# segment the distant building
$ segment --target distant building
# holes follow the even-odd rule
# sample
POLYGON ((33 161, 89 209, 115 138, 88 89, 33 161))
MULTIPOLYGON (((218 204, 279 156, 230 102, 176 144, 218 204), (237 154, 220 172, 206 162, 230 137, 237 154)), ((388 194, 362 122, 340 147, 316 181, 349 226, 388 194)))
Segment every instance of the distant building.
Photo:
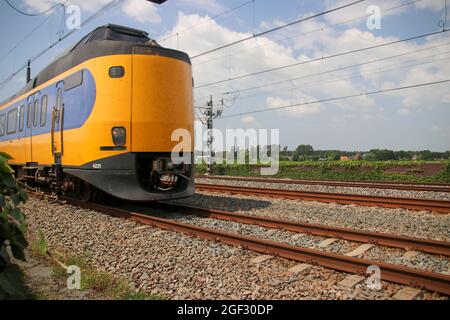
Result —
POLYGON ((358 161, 362 160, 362 158, 361 154, 358 154, 354 156, 342 156, 340 157, 340 161, 358 161))

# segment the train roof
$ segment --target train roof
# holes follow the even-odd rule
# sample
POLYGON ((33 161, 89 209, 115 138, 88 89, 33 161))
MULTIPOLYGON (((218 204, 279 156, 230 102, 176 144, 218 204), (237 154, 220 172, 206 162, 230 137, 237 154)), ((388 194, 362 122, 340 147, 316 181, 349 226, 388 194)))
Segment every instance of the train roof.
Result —
POLYGON ((15 95, 1 102, 0 105, 3 105, 22 95, 40 85, 83 62, 96 57, 108 55, 121 54, 132 54, 135 47, 150 47, 155 54, 176 58, 190 63, 190 59, 188 55, 182 52, 161 47, 156 41, 150 39, 147 32, 140 30, 113 24, 108 24, 95 29, 84 37, 66 52, 65 52, 46 67, 15 95))

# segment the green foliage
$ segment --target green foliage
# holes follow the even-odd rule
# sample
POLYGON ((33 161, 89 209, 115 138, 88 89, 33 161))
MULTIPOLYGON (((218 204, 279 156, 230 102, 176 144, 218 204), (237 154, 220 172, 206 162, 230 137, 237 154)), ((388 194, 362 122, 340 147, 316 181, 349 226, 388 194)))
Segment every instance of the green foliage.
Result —
POLYGON ((21 272, 17 265, 13 264, 7 250, 7 246, 9 243, 13 257, 16 259, 25 261, 24 249, 29 245, 24 234, 26 231, 25 217, 18 206, 27 201, 27 194, 18 185, 13 175, 14 172, 7 162, 12 157, 0 151, 0 299, 22 299, 26 297, 25 289, 23 285, 21 272))
MULTIPOLYGON (((434 162, 442 165, 442 171, 432 176, 426 177, 417 174, 424 172, 421 166, 428 162, 396 161, 319 161, 287 162, 280 162, 280 171, 274 178, 308 179, 331 180, 368 181, 404 182, 423 183, 450 183, 450 161, 434 162), (405 168, 404 173, 391 173, 387 170, 394 167, 401 167, 405 168)), ((245 177, 260 176, 260 166, 253 165, 215 165, 213 173, 216 175, 241 176, 245 177)), ((196 173, 200 175, 206 173, 206 165, 196 165, 196 173)))
POLYGON ((41 255, 46 255, 48 251, 48 247, 47 243, 45 239, 44 232, 43 234, 42 230, 39 230, 38 233, 38 238, 36 242, 36 248, 41 255))
MULTIPOLYGON (((56 252, 51 253, 57 257, 57 259, 67 266, 74 265, 78 266, 81 270, 81 290, 92 290, 108 298, 112 298, 118 300, 164 300, 165 297, 158 295, 150 295, 143 293, 136 292, 129 284, 128 282, 109 273, 100 272, 91 267, 89 263, 83 258, 64 253, 56 252)), ((62 268, 59 264, 55 264, 53 268, 53 276, 58 279, 66 281, 67 277, 66 270, 62 268)), ((39 245, 38 243, 32 247, 36 250, 39 245)), ((41 252, 37 250, 39 254, 41 252)))

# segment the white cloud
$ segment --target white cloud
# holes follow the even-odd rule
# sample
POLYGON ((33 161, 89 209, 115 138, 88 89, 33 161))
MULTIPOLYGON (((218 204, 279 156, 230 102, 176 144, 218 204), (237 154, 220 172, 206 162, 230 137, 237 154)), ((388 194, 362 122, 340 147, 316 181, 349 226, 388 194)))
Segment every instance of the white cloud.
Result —
MULTIPOLYGON (((319 113, 323 110, 322 106, 319 104, 311 104, 309 105, 302 105, 294 107, 282 109, 279 109, 277 112, 281 114, 291 116, 302 117, 319 113)), ((278 97, 268 97, 266 100, 267 106, 272 109, 276 109, 282 107, 287 106, 298 103, 298 99, 294 101, 285 99, 278 97)), ((306 102, 315 100, 310 98, 303 100, 306 102)))
MULTIPOLYGON (((398 40, 400 38, 376 36, 369 31, 352 28, 343 31, 331 28, 321 32, 302 36, 300 41, 294 38, 283 43, 264 37, 244 42, 230 48, 193 60, 194 74, 197 86, 225 79, 308 60, 315 58, 398 40)), ((288 100, 294 103, 305 101, 305 97, 311 101, 356 94, 420 82, 431 81, 450 73, 450 65, 444 68, 445 62, 438 63, 436 68, 431 69, 427 66, 395 71, 386 76, 381 72, 383 68, 397 66, 435 51, 429 51, 420 55, 407 56, 340 72, 284 83, 283 85, 269 86, 249 92, 243 92, 236 103, 248 110, 261 109, 263 101, 276 105, 279 99, 288 100), (253 96, 252 105, 246 101, 253 96), (356 77, 347 77, 356 72, 356 77), (365 75, 370 71, 372 75, 365 75)), ((236 90, 321 72, 361 62, 379 59, 428 46, 440 38, 434 37, 419 45, 409 42, 379 48, 342 56, 320 62, 303 64, 299 66, 219 84, 196 90, 196 99, 202 99, 210 94, 236 90)), ((167 34, 172 34, 176 30, 183 30, 194 26, 198 26, 176 39, 172 38, 162 44, 166 46, 176 47, 193 55, 251 36, 249 33, 234 31, 209 20, 207 16, 179 14, 178 22, 167 34)), ((403 115, 412 112, 412 108, 423 103, 430 105, 443 102, 450 93, 444 85, 423 95, 419 89, 412 96, 409 91, 373 96, 362 96, 355 98, 329 102, 327 106, 332 105, 362 117, 369 117, 380 119, 385 111, 377 101, 388 96, 400 96, 404 101, 398 112, 403 115), (442 97, 442 101, 437 101, 437 97, 442 97)), ((311 20, 289 30, 294 35, 319 29, 326 24, 311 20)), ((303 116, 319 110, 298 107, 294 114, 303 116)), ((450 48, 443 47, 437 53, 450 48)), ((275 20, 274 25, 281 23, 275 20)))
MULTIPOLYGON (((415 9, 418 10, 424 10, 439 11, 443 10, 443 0, 421 0, 410 5, 402 6, 406 1, 398 1, 386 0, 382 1, 378 0, 366 0, 366 1, 326 15, 324 19, 332 24, 338 24, 349 21, 346 25, 351 26, 355 26, 361 24, 366 30, 367 21, 369 17, 367 10, 370 6, 378 6, 381 10, 381 20, 382 28, 385 19, 392 16, 397 16, 411 11, 415 9)), ((354 2, 351 0, 327 0, 326 5, 327 9, 330 9, 342 6, 354 2)))
MULTIPOLYGON (((144 0, 124 0, 122 6, 122 10, 128 17, 132 18, 141 23, 151 23, 155 24, 161 22, 161 18, 158 14, 156 5, 144 0)), ((76 5, 80 7, 82 11, 81 14, 85 12, 95 12, 106 6, 112 0, 97 0, 93 1, 79 0, 62 1, 67 6, 72 5, 76 5)), ((30 12, 41 12, 46 10, 56 4, 61 2, 61 0, 25 0, 25 7, 30 12)), ((82 16, 82 21, 86 18, 82 16)))
POLYGON ((241 117, 241 122, 245 124, 250 124, 255 122, 255 118, 252 116, 246 116, 242 118, 241 117))
POLYGON ((441 133, 443 130, 440 126, 434 125, 431 127, 431 131, 434 133, 441 133))
POLYGON ((397 112, 398 114, 403 115, 409 115, 411 114, 411 110, 407 108, 400 108, 397 112))
POLYGON ((427 9, 435 11, 439 11, 443 9, 444 2, 441 0, 423 0, 421 1, 420 1, 415 4, 417 8, 422 9, 427 9))
MULTIPOLYGON (((381 20, 383 25, 383 20, 390 16, 401 14, 407 11, 414 6, 407 6, 391 9, 397 6, 403 2, 373 0, 365 0, 367 1, 330 13, 325 16, 325 20, 333 24, 338 24, 349 21, 347 25, 353 26, 362 23, 365 27, 370 14, 373 13, 367 11, 370 6, 378 6, 381 11, 381 20)), ((354 2, 347 0, 329 0, 327 3, 327 9, 332 9, 354 2)), ((422 0, 422 2, 426 2, 430 0, 422 0)))
POLYGON ((41 12, 46 10, 58 3, 63 3, 67 6, 72 5, 76 5, 80 7, 84 11, 88 11, 90 12, 98 10, 107 4, 112 0, 94 0, 96 1, 76 0, 64 1, 58 0, 25 0, 25 6, 31 13, 36 11, 41 12))
POLYGON ((198 9, 202 9, 210 13, 217 14, 225 11, 226 10, 225 6, 224 6, 216 0, 176 0, 176 2, 184 7, 188 6, 193 7, 198 9))
POLYGON ((249 116, 245 116, 240 119, 241 122, 246 125, 252 126, 253 128, 257 128, 262 127, 262 124, 258 121, 257 121, 255 117, 248 115, 249 116))
POLYGON ((122 9, 125 14, 130 17, 141 23, 148 23, 157 24, 161 22, 161 18, 158 13, 155 5, 150 3, 146 1, 138 0, 127 0, 122 4, 122 9))

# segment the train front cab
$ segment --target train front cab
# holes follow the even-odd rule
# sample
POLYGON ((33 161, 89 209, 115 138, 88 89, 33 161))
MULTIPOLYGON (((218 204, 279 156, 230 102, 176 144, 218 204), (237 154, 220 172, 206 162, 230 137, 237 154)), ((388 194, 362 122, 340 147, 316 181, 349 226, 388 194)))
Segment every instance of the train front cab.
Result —
POLYGON ((96 85, 96 102, 91 115, 79 134, 69 134, 64 140, 65 150, 69 150, 62 163, 77 163, 76 158, 80 156, 90 160, 80 167, 64 166, 64 172, 79 178, 99 189, 118 198, 136 201, 153 201, 184 198, 194 194, 193 144, 194 128, 193 93, 191 64, 170 54, 160 55, 141 47, 132 55, 120 55, 97 58, 90 66, 96 85), (171 153, 181 141, 172 141, 172 134, 180 129, 190 133, 190 141, 183 150, 190 158, 190 163, 175 165, 171 159, 171 153))

